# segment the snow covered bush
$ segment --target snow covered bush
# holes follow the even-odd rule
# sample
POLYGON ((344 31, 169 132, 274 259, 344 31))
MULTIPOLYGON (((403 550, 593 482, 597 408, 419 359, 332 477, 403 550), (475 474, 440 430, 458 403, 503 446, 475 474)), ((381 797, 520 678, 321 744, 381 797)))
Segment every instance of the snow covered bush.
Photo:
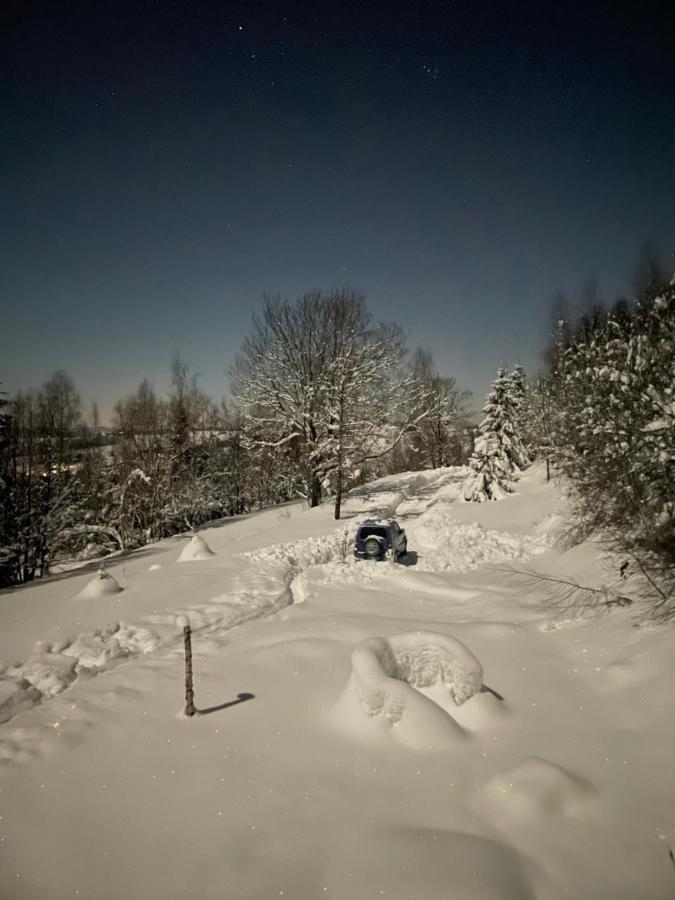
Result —
POLYGON ((606 537, 612 548, 626 555, 627 571, 639 574, 645 581, 658 610, 665 615, 671 608, 675 576, 675 352, 675 283, 658 296, 639 303, 629 315, 609 315, 577 337, 555 355, 549 380, 555 411, 551 419, 550 441, 558 467, 570 491, 579 539, 594 533, 606 537))

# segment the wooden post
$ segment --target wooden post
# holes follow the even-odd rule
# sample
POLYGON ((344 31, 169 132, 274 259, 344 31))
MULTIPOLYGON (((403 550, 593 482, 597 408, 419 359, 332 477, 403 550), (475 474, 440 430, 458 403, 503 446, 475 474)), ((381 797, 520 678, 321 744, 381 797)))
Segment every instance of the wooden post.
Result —
POLYGON ((189 716, 193 716, 196 711, 194 704, 193 677, 192 664, 191 633, 191 628, 188 616, 178 616, 176 620, 176 624, 183 629, 184 644, 185 650, 185 698, 186 702, 185 709, 185 715, 189 716))
POLYGON ((342 559, 342 563, 346 563, 348 542, 348 538, 349 532, 345 530, 343 539, 340 546, 341 548, 342 559))

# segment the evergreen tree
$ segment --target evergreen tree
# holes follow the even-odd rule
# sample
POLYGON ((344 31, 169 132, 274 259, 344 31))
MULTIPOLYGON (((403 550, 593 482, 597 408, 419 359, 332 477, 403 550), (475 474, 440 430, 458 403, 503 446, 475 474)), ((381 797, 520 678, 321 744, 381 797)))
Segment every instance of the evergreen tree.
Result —
POLYGON ((473 471, 466 480, 463 487, 464 500, 476 502, 483 502, 489 500, 500 500, 507 494, 513 492, 513 474, 506 456, 499 443, 497 435, 494 431, 490 431, 478 437, 474 453, 469 461, 469 465, 473 471))
POLYGON ((504 495, 513 491, 513 470, 509 454, 512 442, 511 437, 513 433, 513 406, 511 398, 509 378, 504 368, 499 368, 483 410, 485 417, 479 427, 479 433, 469 465, 473 471, 465 481, 462 492, 465 500, 481 503, 486 500, 501 500, 504 495))
POLYGON ((504 368, 500 366, 483 410, 486 415, 479 427, 479 435, 469 464, 473 471, 464 483, 463 494, 466 500, 477 502, 502 499, 505 494, 512 492, 514 476, 525 457, 516 422, 516 406, 513 399, 511 378, 504 368))
POLYGON ((526 445, 526 421, 528 400, 526 375, 522 366, 519 362, 508 377, 508 386, 513 413, 513 431, 511 439, 510 460, 520 469, 527 467, 531 462, 531 454, 526 445))

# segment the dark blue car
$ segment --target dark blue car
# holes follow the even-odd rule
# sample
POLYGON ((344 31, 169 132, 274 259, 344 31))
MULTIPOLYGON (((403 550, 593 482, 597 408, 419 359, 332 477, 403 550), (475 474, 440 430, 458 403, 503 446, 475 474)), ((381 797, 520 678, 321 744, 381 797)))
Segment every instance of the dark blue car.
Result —
POLYGON ((395 520, 367 520, 358 527, 354 548, 354 556, 359 559, 380 560, 391 557, 396 563, 407 551, 407 539, 404 531, 395 520))

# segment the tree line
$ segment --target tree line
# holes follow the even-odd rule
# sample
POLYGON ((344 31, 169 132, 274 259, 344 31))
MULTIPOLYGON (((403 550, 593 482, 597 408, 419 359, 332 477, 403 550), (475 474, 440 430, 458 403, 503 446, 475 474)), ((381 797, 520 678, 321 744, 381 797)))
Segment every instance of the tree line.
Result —
POLYGON ((11 398, 0 393, 0 586, 22 583, 47 574, 57 559, 96 557, 120 553, 215 520, 301 498, 314 507, 328 494, 334 499, 335 518, 340 518, 342 494, 352 485, 394 471, 465 462, 471 449, 466 403, 469 395, 459 389, 453 379, 440 376, 428 351, 409 352, 400 326, 374 321, 363 296, 351 289, 313 291, 293 302, 267 296, 231 370, 231 402, 213 403, 179 356, 172 361, 170 396, 161 398, 146 380, 130 395, 115 404, 112 424, 113 440, 103 445, 95 407, 87 422, 77 388, 66 372, 57 372, 38 390, 21 391, 11 398))
MULTIPOLYGON (((510 374, 500 368, 489 392, 470 464, 471 472, 464 485, 464 498, 473 501, 499 500, 512 491, 520 471, 535 457, 546 461, 546 478, 556 477, 570 500, 570 518, 564 544, 573 545, 593 536, 618 558, 621 580, 635 585, 638 595, 647 599, 656 618, 670 619, 675 610, 675 286, 655 259, 647 257, 641 268, 636 301, 619 298, 609 309, 599 302, 594 290, 587 290, 582 310, 575 316, 565 315, 566 304, 557 299, 551 336, 545 352, 545 369, 528 382, 519 366, 510 374)), ((601 591, 593 591, 596 602, 601 591)))
POLYGON ((571 501, 572 527, 568 536, 573 543, 594 534, 623 559, 622 578, 634 575, 643 583, 657 615, 671 616, 675 579, 675 285, 663 276, 648 283, 635 303, 619 300, 608 310, 596 304, 573 321, 557 320, 547 355, 548 363, 545 373, 533 383, 529 400, 530 443, 564 481, 571 501))

